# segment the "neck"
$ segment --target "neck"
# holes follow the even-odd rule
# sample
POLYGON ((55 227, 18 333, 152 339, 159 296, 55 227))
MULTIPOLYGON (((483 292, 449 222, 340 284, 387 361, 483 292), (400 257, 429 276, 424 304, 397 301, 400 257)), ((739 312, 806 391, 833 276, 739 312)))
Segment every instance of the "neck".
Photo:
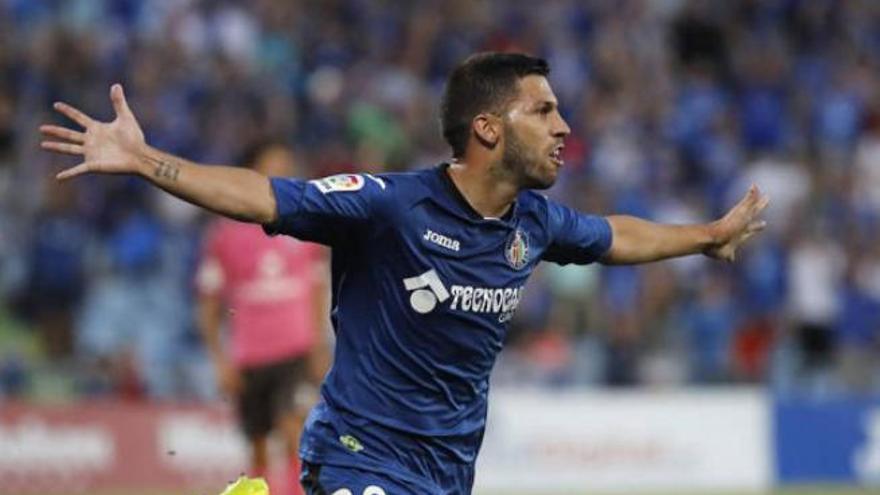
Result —
POLYGON ((519 192, 519 188, 512 183, 494 176, 488 169, 484 170, 461 162, 452 162, 448 169, 450 177, 457 188, 473 209, 485 218, 499 218, 506 214, 519 192))

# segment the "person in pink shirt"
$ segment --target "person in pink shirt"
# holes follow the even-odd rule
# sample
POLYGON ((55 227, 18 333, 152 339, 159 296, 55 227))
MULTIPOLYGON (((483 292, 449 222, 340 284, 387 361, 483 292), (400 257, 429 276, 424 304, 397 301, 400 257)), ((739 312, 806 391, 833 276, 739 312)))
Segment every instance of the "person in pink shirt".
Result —
MULTIPOLYGON (((219 386, 224 395, 236 399, 240 423, 251 447, 251 471, 254 476, 266 476, 269 465, 267 443, 269 434, 277 429, 284 437, 288 458, 288 483, 296 493, 298 489, 299 463, 297 453, 302 422, 317 397, 315 385, 326 370, 326 349, 323 343, 322 319, 327 311, 323 271, 324 263, 321 247, 285 236, 267 236, 259 225, 242 223, 227 219, 217 219, 208 229, 197 277, 199 323, 204 340, 215 367, 219 386), (229 339, 220 338, 224 320, 229 328, 229 339)), ((267 176, 289 176, 295 173, 295 159, 290 149, 278 143, 266 142, 255 146, 245 154, 242 163, 267 176)))

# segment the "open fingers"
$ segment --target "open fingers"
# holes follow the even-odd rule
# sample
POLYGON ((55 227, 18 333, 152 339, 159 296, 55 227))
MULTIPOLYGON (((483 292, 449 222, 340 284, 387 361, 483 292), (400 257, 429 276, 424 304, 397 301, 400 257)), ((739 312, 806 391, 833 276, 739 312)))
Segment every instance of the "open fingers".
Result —
POLYGON ((747 218, 753 219, 757 216, 768 206, 770 201, 769 197, 762 193, 754 183, 745 195, 732 211, 735 211, 743 215, 747 218))
POLYGON ((762 195, 756 206, 756 211, 759 212, 763 211, 769 204, 770 203, 770 199, 767 195, 762 195))
POLYGON ((52 141, 44 141, 40 143, 42 148, 48 150, 61 153, 75 155, 84 155, 84 150, 83 145, 52 141))
POLYGON ((748 227, 751 228, 755 224, 760 223, 765 224, 767 223, 756 219, 765 209, 769 205, 770 199, 765 195, 761 194, 754 199, 747 211, 747 216, 750 220, 748 227))
POLYGON ((123 88, 121 84, 115 84, 111 86, 110 94, 110 98, 117 116, 131 116, 131 111, 128 105, 125 97, 123 88))
POLYGON ((89 117, 89 116, 72 106, 62 102, 56 102, 53 106, 54 109, 66 116, 84 128, 88 128, 96 122, 89 117))
POLYGON ((69 129, 64 127, 52 125, 42 125, 39 129, 44 135, 56 138, 64 139, 81 145, 85 140, 85 133, 69 129))
POLYGON ((64 180, 88 173, 92 170, 92 167, 87 161, 76 166, 66 169, 62 171, 56 175, 56 179, 60 180, 64 180))
POLYGON ((745 200, 751 206, 758 204, 764 196, 756 184, 752 184, 747 192, 745 200))
POLYGON ((767 224, 765 220, 753 220, 747 227, 746 232, 750 234, 754 233, 759 232, 765 229, 767 224))
POLYGON ((759 191, 756 185, 752 184, 749 189, 746 193, 740 200, 730 211, 740 211, 747 210, 753 207, 757 202, 759 195, 759 191))

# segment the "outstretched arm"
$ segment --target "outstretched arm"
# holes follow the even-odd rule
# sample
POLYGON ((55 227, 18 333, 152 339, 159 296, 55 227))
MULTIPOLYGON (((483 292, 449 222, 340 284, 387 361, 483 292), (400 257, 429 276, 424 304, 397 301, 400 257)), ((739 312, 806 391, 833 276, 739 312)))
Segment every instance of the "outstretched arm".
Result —
POLYGON ((56 103, 53 108, 80 125, 84 132, 54 125, 42 125, 40 130, 47 139, 40 144, 45 150, 83 157, 83 162, 58 174, 57 178, 63 180, 89 173, 122 174, 139 175, 166 191, 184 200, 223 215, 240 220, 259 223, 272 223, 276 218, 276 203, 268 178, 252 170, 222 166, 204 166, 160 151, 146 144, 142 130, 127 103, 121 85, 116 84, 111 87, 110 96, 116 115, 115 119, 108 123, 96 121, 76 108, 64 103, 56 103))
POLYGON ((713 258, 729 261, 733 261, 739 246, 765 227, 765 222, 757 218, 770 201, 753 185, 744 198, 723 217, 713 223, 693 225, 662 225, 630 216, 616 215, 607 217, 612 229, 612 246, 602 259, 603 264, 631 264, 655 261, 673 257, 702 253, 713 258))

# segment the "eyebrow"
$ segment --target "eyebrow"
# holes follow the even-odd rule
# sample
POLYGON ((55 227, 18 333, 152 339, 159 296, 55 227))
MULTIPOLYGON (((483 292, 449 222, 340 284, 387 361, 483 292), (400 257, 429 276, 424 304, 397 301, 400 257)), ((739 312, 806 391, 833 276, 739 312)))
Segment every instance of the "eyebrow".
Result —
POLYGON ((546 109, 551 110, 557 108, 558 104, 557 102, 550 100, 545 100, 536 103, 533 108, 538 111, 541 111, 546 109))

